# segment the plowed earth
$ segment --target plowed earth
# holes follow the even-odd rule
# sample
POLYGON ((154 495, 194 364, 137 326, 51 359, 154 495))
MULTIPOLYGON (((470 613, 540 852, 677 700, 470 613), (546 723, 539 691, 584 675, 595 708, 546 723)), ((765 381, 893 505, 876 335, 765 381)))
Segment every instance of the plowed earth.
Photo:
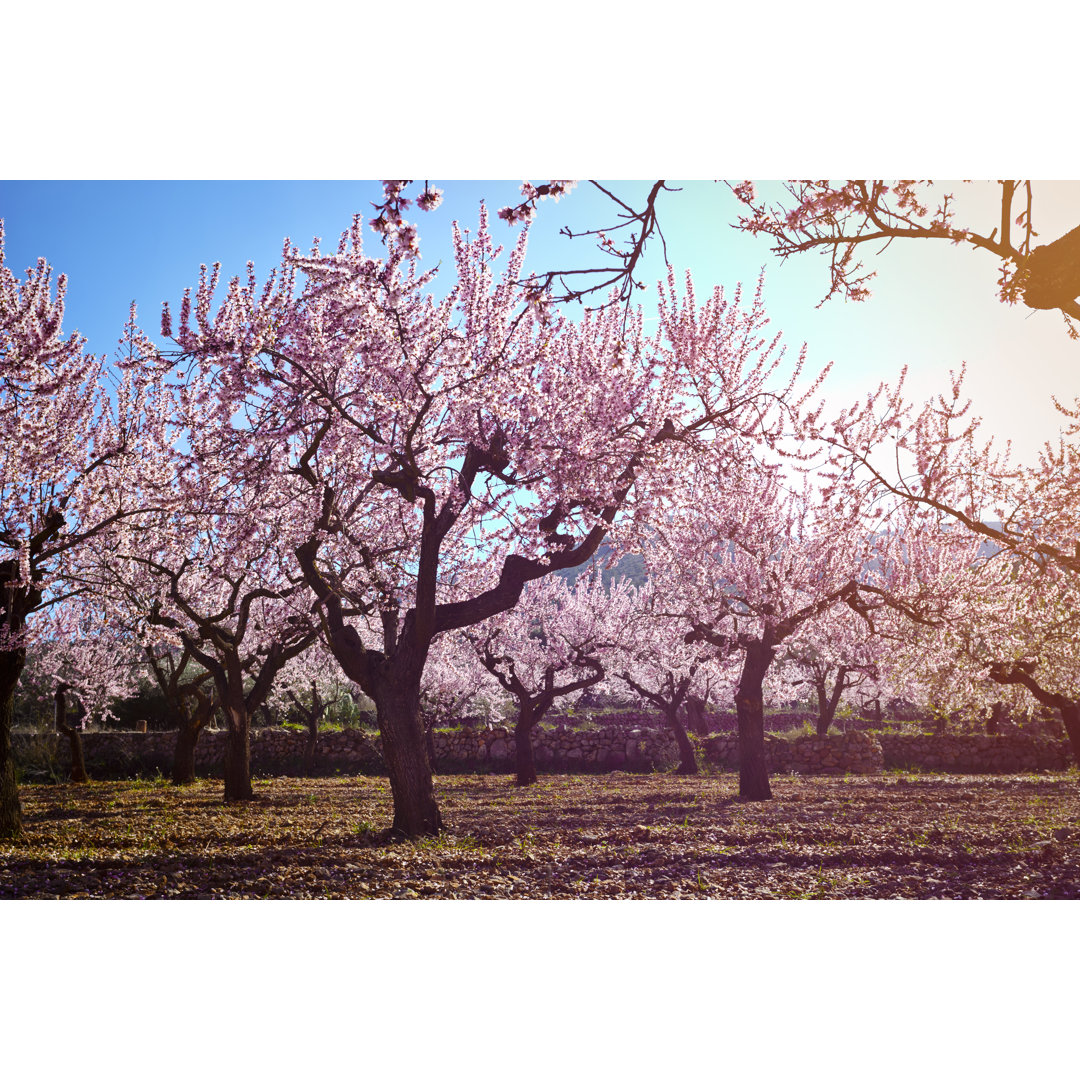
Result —
POLYGON ((740 898, 1080 898, 1080 785, 1075 774, 998 776, 774 777, 771 802, 739 802, 736 775, 690 777, 662 775, 543 776, 537 786, 519 790, 507 776, 446 776, 435 779, 445 827, 439 838, 391 843, 382 833, 393 817, 389 786, 385 778, 257 779, 253 803, 223 806, 221 781, 203 780, 181 789, 162 781, 95 782, 85 785, 29 785, 21 788, 25 836, 20 842, 0 842, 0 898, 740 898))

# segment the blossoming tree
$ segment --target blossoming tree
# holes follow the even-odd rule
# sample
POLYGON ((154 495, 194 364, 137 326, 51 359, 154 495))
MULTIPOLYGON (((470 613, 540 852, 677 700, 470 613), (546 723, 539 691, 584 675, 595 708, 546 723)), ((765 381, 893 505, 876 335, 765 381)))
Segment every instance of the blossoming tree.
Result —
POLYGON ((643 700, 659 710, 665 725, 674 735, 679 754, 678 774, 689 775, 698 773, 696 756, 680 714, 693 694, 704 700, 709 696, 709 676, 718 665, 716 649, 686 640, 689 628, 677 598, 670 598, 657 589, 656 578, 652 578, 639 589, 631 590, 627 630, 618 651, 610 662, 613 683, 621 683, 632 690, 643 700))
POLYGON ((35 674, 39 685, 50 687, 54 702, 55 729, 69 740, 71 755, 71 780, 84 783, 87 779, 80 732, 87 722, 106 722, 115 718, 112 710, 117 701, 132 696, 137 692, 143 660, 138 644, 108 612, 87 597, 73 597, 42 612, 35 620, 35 674))
POLYGON ((916 543, 906 530, 881 531, 879 509, 859 497, 860 492, 836 475, 815 486, 785 477, 776 465, 745 472, 736 484, 704 457, 686 473, 686 490, 657 525, 646 552, 671 597, 680 597, 691 628, 687 642, 709 642, 724 655, 741 652, 742 668, 735 699, 739 735, 740 797, 767 800, 771 795, 764 755, 763 683, 781 646, 843 605, 857 610, 868 620, 877 609, 904 610, 913 618, 932 618, 926 606, 933 601, 921 576, 926 538, 916 543))
POLYGON ((778 658, 785 666, 787 683, 793 688, 809 685, 816 700, 818 711, 816 730, 819 736, 827 735, 841 702, 880 677, 891 645, 879 634, 872 633, 867 622, 845 604, 834 608, 805 624, 789 642, 778 658))
MULTIPOLYGON (((970 538, 978 550, 963 557, 969 566, 996 558, 1019 583, 1028 582, 1027 595, 1035 612, 1055 588, 1067 596, 1080 578, 1080 399, 1071 407, 1057 403, 1065 423, 1056 441, 1045 443, 1034 464, 1018 464, 981 435, 979 420, 969 415, 970 403, 963 398, 963 369, 953 374, 949 389, 919 408, 904 399, 902 378, 896 386, 882 385, 859 406, 843 413, 823 436, 832 444, 834 463, 848 471, 869 497, 893 499, 940 533, 946 523, 970 538), (888 445, 890 454, 874 453, 888 445)), ((1004 666, 987 669, 1003 684, 1027 686, 1034 694, 1034 669, 1023 656, 1014 656, 1004 666)), ((1013 617, 1016 626, 1024 626, 1023 604, 1013 617)))
MULTIPOLYGON (((249 731, 252 714, 265 703, 281 668, 315 641, 320 629, 288 551, 281 551, 277 523, 292 494, 278 475, 263 468, 258 448, 223 438, 212 411, 221 402, 205 371, 183 372, 171 421, 184 435, 179 441, 170 428, 160 449, 168 464, 160 475, 137 483, 137 489, 151 506, 114 543, 86 545, 84 578, 104 601, 128 611, 146 643, 162 643, 187 652, 213 677, 214 701, 226 720, 225 800, 236 801, 251 799, 249 731)), ((148 364, 156 362, 155 348, 141 335, 133 334, 133 344, 148 364)))
MULTIPOLYGON (((440 822, 418 709, 422 674, 433 639, 513 608, 527 583, 588 560, 620 514, 646 515, 668 477, 664 465, 668 444, 702 441, 724 448, 777 437, 784 405, 795 407, 792 383, 779 379, 780 345, 761 336, 765 321, 760 295, 749 305, 719 294, 699 305, 689 284, 681 298, 672 279, 660 294, 660 332, 647 339, 639 313, 627 323, 614 311, 587 314, 576 324, 551 308, 538 290, 520 285, 525 251, 524 233, 496 277, 497 252, 482 211, 478 233, 453 232, 457 280, 441 301, 432 297, 433 274, 420 274, 402 246, 389 243, 385 260, 364 254, 359 219, 331 254, 316 246, 308 257, 288 246, 279 273, 264 285, 234 281, 213 317, 214 275, 204 275, 194 298, 186 297, 174 338, 183 354, 209 373, 217 396, 208 410, 219 439, 245 442, 252 457, 295 484, 275 523, 281 544, 290 544, 313 596, 331 649, 344 671, 375 702, 394 799, 394 832, 410 836, 438 831, 440 822), (375 622, 382 641, 369 645, 350 622, 349 609, 375 622), (295 275, 302 270, 306 284, 294 296, 295 275)), ((174 333, 168 308, 162 330, 174 333)))
POLYGON ((52 270, 42 258, 21 281, 4 262, 3 231, 0 225, 0 837, 17 837, 21 832, 21 815, 10 743, 14 691, 25 663, 35 614, 63 594, 64 565, 89 538, 99 537, 142 507, 131 496, 126 477, 135 467, 152 474, 159 460, 147 436, 163 419, 155 393, 156 372, 131 366, 121 372, 110 394, 103 359, 86 354, 84 338, 62 335, 66 278, 61 274, 54 282, 52 270))
POLYGON ((465 632, 480 662, 517 706, 514 724, 516 783, 524 786, 538 781, 530 733, 559 697, 571 703, 604 679, 609 658, 615 657, 631 626, 631 589, 627 583, 615 583, 608 592, 597 575, 581 575, 571 588, 559 577, 548 577, 529 585, 516 607, 490 618, 465 632))

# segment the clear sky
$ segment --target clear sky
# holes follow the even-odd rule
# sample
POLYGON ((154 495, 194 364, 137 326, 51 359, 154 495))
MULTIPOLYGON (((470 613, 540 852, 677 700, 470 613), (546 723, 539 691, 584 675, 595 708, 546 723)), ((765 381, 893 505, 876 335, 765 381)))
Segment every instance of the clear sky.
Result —
MULTIPOLYGON (((1067 339, 1060 313, 1005 307, 996 298, 997 263, 989 254, 938 242, 897 242, 884 254, 866 251, 868 267, 878 270, 871 300, 857 304, 835 299, 817 308, 827 288, 827 258, 810 253, 782 263, 770 254, 765 238, 754 239, 730 228, 738 205, 725 186, 706 181, 668 182, 682 191, 661 196, 660 219, 672 265, 692 271, 699 293, 714 284, 752 286, 764 266, 766 309, 794 353, 806 341, 809 371, 834 363, 826 388, 831 401, 845 402, 910 365, 910 391, 920 399, 946 387, 947 370, 968 362, 968 390, 989 434, 1014 440, 1018 454, 1027 457, 1060 426, 1049 396, 1070 402, 1080 394, 1080 344, 1067 339)), ((7 261, 18 272, 42 255, 69 279, 65 331, 79 330, 95 353, 113 353, 131 300, 137 300, 143 329, 156 336, 162 300, 178 301, 185 286, 195 284, 200 263, 221 260, 225 277, 241 272, 251 258, 261 276, 276 264, 285 235, 304 249, 316 234, 330 245, 358 211, 369 218, 382 190, 375 181, 0 181, 0 216, 5 220, 7 261)), ((590 240, 559 237, 559 229, 615 224, 614 207, 585 183, 557 202, 545 201, 530 233, 529 266, 534 269, 595 264, 590 240)), ((446 194, 444 205, 430 215, 415 211, 424 263, 452 273, 449 239, 451 220, 474 227, 481 199, 489 205, 496 237, 512 241, 517 232, 493 217, 498 207, 518 200, 518 182, 434 181, 446 194)), ((1056 181, 1035 186, 1035 222, 1044 243, 1080 222, 1080 183, 1056 181)), ((954 185, 963 201, 958 221, 988 232, 996 219, 995 184, 954 185)), ((609 186, 630 205, 641 204, 647 183, 611 181, 609 186)), ((653 240, 644 279, 652 282, 663 274, 661 245, 653 240)), ((367 249, 375 255, 381 248, 373 234, 367 249)), ((758 184, 759 192, 778 191, 777 184, 758 184)), ((648 316, 652 293, 640 293, 648 316)))

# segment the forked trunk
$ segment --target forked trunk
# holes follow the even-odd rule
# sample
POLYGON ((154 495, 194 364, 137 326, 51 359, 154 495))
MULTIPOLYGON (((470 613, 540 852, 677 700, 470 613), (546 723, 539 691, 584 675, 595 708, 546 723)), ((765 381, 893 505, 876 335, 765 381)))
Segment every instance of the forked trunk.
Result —
POLYGON ((773 650, 758 642, 753 642, 747 647, 741 679, 736 695, 736 706, 740 771, 740 798, 750 801, 764 801, 772 798, 765 755, 764 732, 764 714, 762 684, 773 657, 773 650))
POLYGON ((396 672, 372 688, 394 804, 393 834, 408 838, 439 834, 441 827, 441 815, 435 799, 432 772, 423 725, 419 713, 419 677, 409 679, 396 672))
POLYGON ((819 715, 817 725, 817 734, 821 737, 825 737, 835 717, 842 693, 845 688, 846 677, 850 669, 842 664, 838 669, 831 693, 827 693, 826 683, 824 678, 817 680, 816 684, 819 706, 819 715))
POLYGON ((19 839, 22 834, 22 821, 11 744, 11 731, 14 713, 14 692, 24 661, 21 649, 9 652, 0 652, 0 839, 19 839))
POLYGON ((677 714, 678 706, 665 709, 664 714, 666 723, 673 733, 677 744, 680 756, 680 763, 676 771, 678 775, 693 775, 698 773, 699 769, 692 745, 686 731, 677 714))

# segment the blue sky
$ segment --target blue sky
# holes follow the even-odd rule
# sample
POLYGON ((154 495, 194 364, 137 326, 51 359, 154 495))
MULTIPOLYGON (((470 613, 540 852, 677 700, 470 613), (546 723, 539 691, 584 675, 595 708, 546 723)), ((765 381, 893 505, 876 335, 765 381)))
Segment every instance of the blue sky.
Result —
MULTIPOLYGON (((866 261, 878 272, 871 300, 857 305, 835 299, 818 309, 827 287, 827 260, 810 254, 779 263, 766 244, 730 228, 738 204, 723 185, 705 181, 668 182, 682 191, 662 195, 659 210, 669 258, 679 271, 691 268, 699 293, 716 282, 731 288, 741 280, 751 288, 763 266, 766 271, 766 308, 794 354, 807 342, 809 371, 834 363, 826 388, 831 399, 843 403, 910 365, 910 391, 920 398, 945 388, 947 371, 968 360, 968 389, 990 433, 1013 440, 1024 457, 1059 426, 1049 395, 1069 402, 1080 393, 1080 344, 1067 340, 1059 313, 1005 307, 995 299, 996 261, 988 255, 944 244, 900 243, 866 261)), ((113 354, 131 300, 137 300, 142 328, 156 336, 162 300, 177 304, 184 288, 197 282, 199 264, 221 260, 225 277, 241 272, 250 258, 261 276, 276 265, 285 235, 304 249, 317 234, 329 246, 357 212, 369 217, 382 189, 375 181, 0 181, 0 215, 5 221, 7 261, 18 272, 42 255, 69 279, 65 331, 79 330, 95 353, 113 354)), ((529 267, 595 265, 589 240, 559 237, 561 226, 577 229, 615 223, 614 207, 585 183, 560 200, 544 202, 530 233, 529 267)), ((433 181, 447 196, 437 212, 412 214, 420 229, 423 264, 452 272, 449 238, 452 219, 474 227, 482 199, 492 212, 518 198, 518 182, 433 181)), ((1080 221, 1080 183, 1057 182, 1036 187, 1036 222, 1043 240, 1051 240, 1080 221)), ((993 223, 995 185, 984 182, 961 192, 970 224, 993 223)), ((610 187, 631 206, 642 203, 647 182, 610 182, 610 187)), ((643 278, 650 283, 664 274, 661 245, 653 240, 643 278)), ((511 243, 517 232, 493 219, 494 235, 511 243)), ((648 317, 653 294, 640 293, 648 317)), ((381 248, 373 234, 367 249, 376 254, 381 248)))

